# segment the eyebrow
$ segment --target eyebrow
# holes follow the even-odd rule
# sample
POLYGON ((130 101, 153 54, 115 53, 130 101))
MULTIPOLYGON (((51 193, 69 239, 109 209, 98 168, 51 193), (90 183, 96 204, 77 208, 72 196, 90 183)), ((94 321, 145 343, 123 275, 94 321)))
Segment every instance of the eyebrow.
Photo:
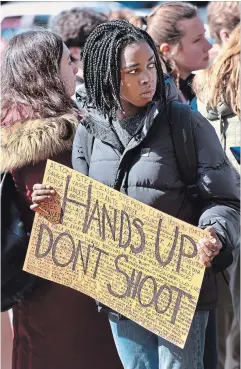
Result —
MULTIPOLYGON (((132 66, 132 68, 137 66, 141 64, 139 63, 135 63, 137 64, 130 64, 123 67, 123 69, 127 68, 131 68, 132 66)), ((154 54, 148 59, 148 63, 149 62, 153 59, 155 55, 154 54)))

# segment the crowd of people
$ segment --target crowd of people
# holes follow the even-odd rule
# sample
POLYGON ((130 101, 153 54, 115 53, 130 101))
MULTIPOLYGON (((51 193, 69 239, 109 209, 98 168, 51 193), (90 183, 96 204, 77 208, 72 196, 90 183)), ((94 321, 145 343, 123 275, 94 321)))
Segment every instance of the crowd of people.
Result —
POLYGON ((172 1, 156 6, 147 17, 136 17, 130 10, 114 11, 107 15, 85 8, 75 8, 62 12, 53 19, 48 29, 31 30, 12 37, 5 47, 1 56, 1 173, 10 173, 17 192, 17 204, 25 234, 30 235, 35 212, 41 212, 41 203, 55 195, 55 189, 42 183, 47 158, 63 164, 152 207, 208 231, 209 237, 199 241, 200 260, 206 268, 197 306, 185 346, 180 348, 99 303, 81 293, 53 282, 49 282, 20 271, 17 279, 24 282, 24 287, 13 298, 13 369, 238 369, 240 364, 240 255, 239 214, 240 172, 239 164, 230 148, 240 147, 240 15, 239 2, 210 2, 207 9, 209 29, 214 45, 206 39, 204 25, 195 6, 189 3, 172 1), (172 111, 173 107, 190 112, 195 151, 198 164, 194 184, 199 204, 190 197, 179 166, 172 137, 172 111), (144 147, 149 147, 150 156, 142 158, 141 152, 144 147))

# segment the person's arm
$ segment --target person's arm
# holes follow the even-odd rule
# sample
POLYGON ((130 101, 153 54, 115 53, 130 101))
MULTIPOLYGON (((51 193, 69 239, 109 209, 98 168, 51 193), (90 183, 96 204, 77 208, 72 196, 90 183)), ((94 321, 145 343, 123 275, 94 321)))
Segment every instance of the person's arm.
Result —
MULTIPOLYGON (((74 170, 78 171, 83 174, 88 175, 88 165, 85 158, 81 144, 81 136, 83 133, 84 127, 79 123, 75 136, 73 144, 72 153, 72 166, 74 170)), ((45 184, 34 184, 33 188, 32 199, 33 204, 30 207, 31 210, 41 213, 40 205, 45 201, 55 195, 55 191, 53 187, 45 184)))
POLYGON ((239 245, 240 233, 240 206, 239 193, 232 170, 223 150, 219 140, 214 129, 208 121, 198 112, 192 112, 192 120, 194 128, 194 138, 198 162, 198 176, 197 183, 202 204, 201 213, 198 226, 203 229, 211 225, 222 243, 222 249, 215 261, 217 266, 220 261, 220 269, 222 269, 221 265, 228 254, 239 245))
POLYGON ((82 146, 82 142, 81 138, 85 133, 86 135, 85 129, 82 125, 81 123, 80 123, 77 129, 74 140, 73 144, 72 153, 72 165, 73 169, 85 175, 88 175, 89 168, 86 160, 82 146))

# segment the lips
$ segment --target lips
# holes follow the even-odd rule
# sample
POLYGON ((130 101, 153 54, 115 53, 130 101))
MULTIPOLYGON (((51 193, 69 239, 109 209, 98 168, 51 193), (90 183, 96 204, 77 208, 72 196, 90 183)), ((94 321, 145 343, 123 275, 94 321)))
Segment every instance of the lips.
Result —
POLYGON ((153 96, 155 91, 153 90, 155 89, 149 89, 141 93, 141 97, 145 98, 149 98, 153 96))

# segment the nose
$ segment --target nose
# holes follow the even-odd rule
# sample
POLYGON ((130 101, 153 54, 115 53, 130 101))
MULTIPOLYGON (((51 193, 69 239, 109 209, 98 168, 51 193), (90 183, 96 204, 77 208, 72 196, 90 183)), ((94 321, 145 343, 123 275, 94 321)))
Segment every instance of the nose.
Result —
POLYGON ((78 67, 74 64, 73 65, 73 73, 76 75, 78 71, 78 67))
POLYGON ((205 37, 205 48, 204 46, 205 51, 209 51, 212 47, 212 45, 205 37))
POLYGON ((146 70, 144 71, 140 74, 140 83, 141 85, 146 84, 148 84, 150 80, 150 76, 148 71, 146 70))

